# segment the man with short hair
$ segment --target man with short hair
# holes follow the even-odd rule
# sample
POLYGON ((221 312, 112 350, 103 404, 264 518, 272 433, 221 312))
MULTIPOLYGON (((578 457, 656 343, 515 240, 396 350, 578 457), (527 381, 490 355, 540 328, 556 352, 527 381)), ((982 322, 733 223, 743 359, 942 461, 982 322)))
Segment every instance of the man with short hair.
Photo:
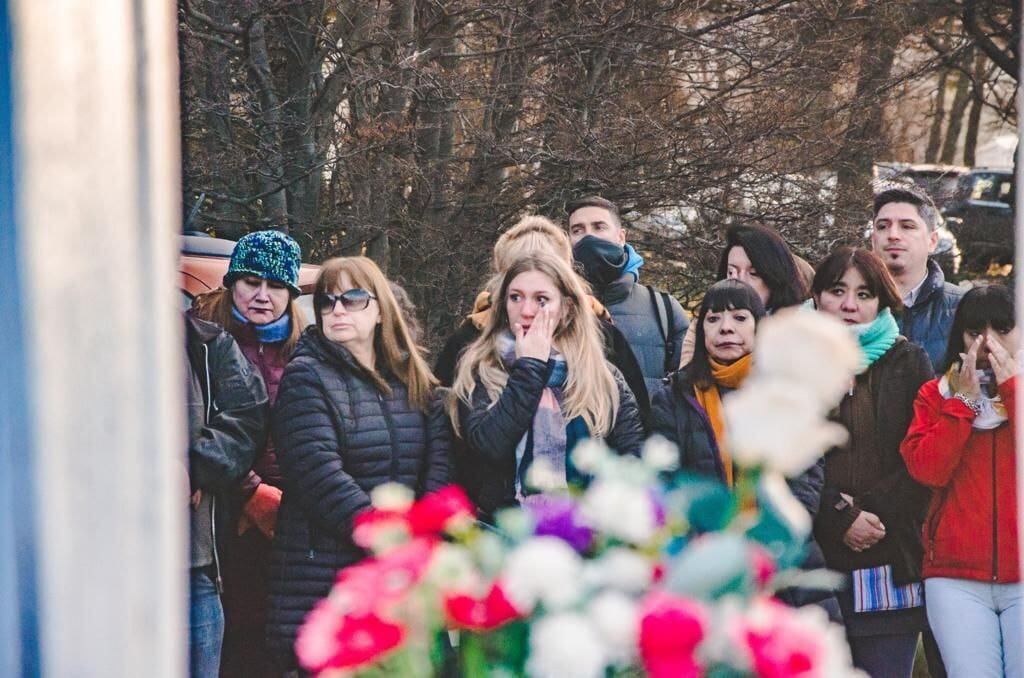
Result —
POLYGON ((689 321, 678 301, 669 294, 639 283, 639 269, 645 262, 627 242, 616 204, 597 196, 591 196, 570 203, 567 207, 569 236, 572 241, 574 258, 583 268, 584 276, 590 283, 597 298, 609 311, 615 324, 625 336, 638 360, 649 392, 653 393, 665 375, 678 367, 683 340, 689 321))
POLYGON ((900 186, 887 189, 877 194, 874 200, 874 216, 871 234, 872 248, 883 260, 894 278, 902 296, 905 308, 898 321, 901 334, 922 347, 928 354, 936 371, 940 370, 955 310, 965 291, 947 282, 939 265, 928 257, 938 242, 937 230, 939 218, 938 210, 927 194, 915 186, 900 186))

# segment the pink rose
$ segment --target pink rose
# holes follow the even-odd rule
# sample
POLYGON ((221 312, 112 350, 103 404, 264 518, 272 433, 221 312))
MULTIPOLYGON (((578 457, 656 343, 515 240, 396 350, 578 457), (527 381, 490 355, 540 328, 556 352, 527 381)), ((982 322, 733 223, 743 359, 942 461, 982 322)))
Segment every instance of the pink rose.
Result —
POLYGON ((685 678, 701 676, 702 668, 695 655, 696 650, 705 637, 708 624, 708 613, 700 603, 662 590, 655 590, 647 596, 641 604, 639 644, 644 667, 651 678, 685 678))
POLYGON ((826 659, 826 648, 823 641, 823 630, 799 618, 793 609, 771 598, 763 598, 756 601, 734 630, 733 635, 737 643, 748 651, 755 674, 762 678, 785 678, 817 676, 826 659))
POLYGON ((401 645, 405 637, 405 629, 400 625, 384 619, 372 613, 359 616, 348 616, 341 614, 327 598, 317 604, 307 616, 299 632, 295 647, 296 655, 301 665, 307 670, 316 673, 332 669, 352 669, 376 662, 390 651, 401 645))

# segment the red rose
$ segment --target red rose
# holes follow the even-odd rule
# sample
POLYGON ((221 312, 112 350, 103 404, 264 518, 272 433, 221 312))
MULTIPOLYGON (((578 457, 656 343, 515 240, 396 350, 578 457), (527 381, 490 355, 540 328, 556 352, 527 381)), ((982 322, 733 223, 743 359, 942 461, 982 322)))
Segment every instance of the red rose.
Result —
POLYGON ((491 631, 523 615, 509 602, 500 584, 495 582, 483 598, 475 598, 467 594, 448 594, 444 600, 445 614, 451 627, 479 631, 491 631))
POLYGON ((338 612, 328 599, 317 604, 307 617, 299 632, 295 647, 296 655, 301 665, 307 670, 317 673, 330 669, 353 669, 375 662, 402 643, 405 637, 405 629, 372 613, 360 616, 345 616, 338 612))
POLYGON ((436 535, 453 528, 459 521, 469 522, 473 520, 474 514, 473 506, 462 488, 456 485, 450 485, 426 495, 411 506, 406 516, 411 533, 415 536, 428 535, 436 535))

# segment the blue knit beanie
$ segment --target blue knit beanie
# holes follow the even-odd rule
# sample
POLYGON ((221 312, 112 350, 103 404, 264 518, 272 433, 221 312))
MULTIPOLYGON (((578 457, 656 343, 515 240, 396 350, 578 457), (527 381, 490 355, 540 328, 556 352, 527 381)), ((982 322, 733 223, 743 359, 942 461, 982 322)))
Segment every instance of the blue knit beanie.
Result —
POLYGON ((301 293, 298 283, 299 271, 301 263, 301 250, 297 242, 289 236, 277 230, 265 230, 247 234, 238 241, 232 253, 229 268, 223 279, 224 286, 229 287, 238 279, 247 275, 252 275, 286 284, 295 297, 301 293))

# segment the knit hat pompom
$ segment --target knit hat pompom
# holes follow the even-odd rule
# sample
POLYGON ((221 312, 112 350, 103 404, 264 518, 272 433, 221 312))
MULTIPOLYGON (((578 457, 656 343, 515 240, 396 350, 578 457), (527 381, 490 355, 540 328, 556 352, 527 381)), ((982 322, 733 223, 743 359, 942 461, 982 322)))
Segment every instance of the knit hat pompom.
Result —
POLYGON ((282 232, 274 230, 265 230, 247 234, 238 241, 232 253, 229 268, 223 279, 224 286, 229 287, 238 279, 244 276, 252 275, 282 283, 288 287, 294 296, 301 294, 298 282, 301 259, 301 248, 295 240, 282 232))

